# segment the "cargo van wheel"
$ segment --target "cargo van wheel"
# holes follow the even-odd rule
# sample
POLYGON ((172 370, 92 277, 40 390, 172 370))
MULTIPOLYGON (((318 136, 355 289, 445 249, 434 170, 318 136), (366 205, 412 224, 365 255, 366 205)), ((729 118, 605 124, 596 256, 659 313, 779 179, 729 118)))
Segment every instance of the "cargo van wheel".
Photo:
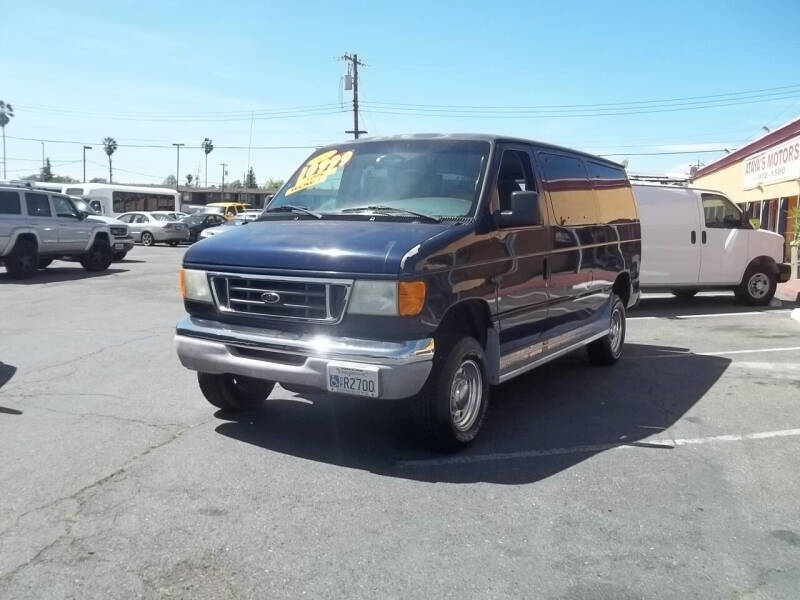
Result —
POLYGON ((213 374, 198 372, 197 376, 199 385, 206 400, 218 408, 231 411, 241 411, 255 408, 262 405, 274 388, 275 382, 228 374, 213 374))
POLYGON ((682 299, 688 299, 693 297, 700 291, 697 289, 675 289, 670 292, 675 296, 682 299))
POLYGON ((735 296, 741 302, 750 305, 767 305, 773 297, 775 293, 777 285, 777 279, 774 273, 762 265, 755 264, 749 267, 745 273, 741 284, 734 289, 735 296))
POLYGON ((609 333, 603 337, 588 344, 587 349, 590 362, 596 365, 610 365, 615 363, 621 356, 625 338, 626 326, 626 317, 624 304, 618 296, 612 294, 611 299, 611 311, 609 327, 609 333))
POLYGON ((431 373, 421 393, 412 400, 414 404, 417 430, 435 449, 447 452, 457 451, 474 441, 482 425, 489 405, 489 385, 483 348, 473 337, 447 336, 437 337, 435 354, 431 373))

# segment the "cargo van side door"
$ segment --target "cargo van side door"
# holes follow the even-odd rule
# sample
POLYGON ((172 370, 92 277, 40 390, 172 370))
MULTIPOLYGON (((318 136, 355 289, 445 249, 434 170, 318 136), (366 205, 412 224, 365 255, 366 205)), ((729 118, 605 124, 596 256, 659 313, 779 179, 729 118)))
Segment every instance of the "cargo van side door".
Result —
POLYGON ((720 194, 702 193, 703 225, 700 235, 701 258, 700 277, 700 284, 739 284, 749 260, 748 247, 750 225, 743 219, 742 212, 728 198, 720 194))
POLYGON ((701 214, 697 192, 693 190, 672 188, 662 189, 657 186, 633 186, 638 205, 642 232, 641 286, 646 287, 697 285, 700 270, 701 246, 701 214))

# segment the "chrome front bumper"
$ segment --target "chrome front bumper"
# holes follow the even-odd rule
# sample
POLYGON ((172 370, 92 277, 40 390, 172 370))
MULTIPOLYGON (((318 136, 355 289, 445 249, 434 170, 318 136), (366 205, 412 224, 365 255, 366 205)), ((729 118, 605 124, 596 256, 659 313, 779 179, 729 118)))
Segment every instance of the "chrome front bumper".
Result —
POLYGON ((394 342, 310 335, 227 324, 205 319, 186 317, 178 323, 174 343, 180 361, 186 368, 200 372, 220 374, 227 373, 327 390, 327 369, 329 365, 359 368, 372 367, 379 371, 379 398, 398 399, 413 396, 421 390, 431 370, 434 350, 433 338, 394 342))

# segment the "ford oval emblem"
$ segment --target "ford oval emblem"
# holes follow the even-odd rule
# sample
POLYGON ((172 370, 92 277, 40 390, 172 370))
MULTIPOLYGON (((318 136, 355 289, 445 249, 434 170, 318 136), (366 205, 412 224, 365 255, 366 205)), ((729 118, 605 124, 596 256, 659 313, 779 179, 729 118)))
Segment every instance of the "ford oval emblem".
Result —
POLYGON ((278 293, 272 291, 263 293, 260 297, 263 302, 269 304, 273 304, 277 303, 282 299, 278 293))

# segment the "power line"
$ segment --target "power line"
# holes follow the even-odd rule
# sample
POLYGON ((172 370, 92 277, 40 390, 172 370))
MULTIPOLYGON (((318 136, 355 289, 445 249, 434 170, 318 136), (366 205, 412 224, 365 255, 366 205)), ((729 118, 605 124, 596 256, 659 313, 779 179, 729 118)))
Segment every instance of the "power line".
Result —
MULTIPOLYGON (((13 139, 23 141, 41 142, 63 144, 86 144, 99 143, 95 141, 64 140, 32 138, 27 137, 7 136, 8 139, 13 139)), ((325 144, 318 144, 314 145, 262 146, 252 146, 252 150, 276 150, 299 149, 315 149, 325 144)), ((125 144, 119 143, 117 147, 144 148, 172 148, 172 144, 155 145, 157 144, 125 144)), ((247 150, 249 146, 220 146, 215 144, 215 149, 247 150)), ((202 145, 187 145, 186 148, 202 149, 202 145)))

